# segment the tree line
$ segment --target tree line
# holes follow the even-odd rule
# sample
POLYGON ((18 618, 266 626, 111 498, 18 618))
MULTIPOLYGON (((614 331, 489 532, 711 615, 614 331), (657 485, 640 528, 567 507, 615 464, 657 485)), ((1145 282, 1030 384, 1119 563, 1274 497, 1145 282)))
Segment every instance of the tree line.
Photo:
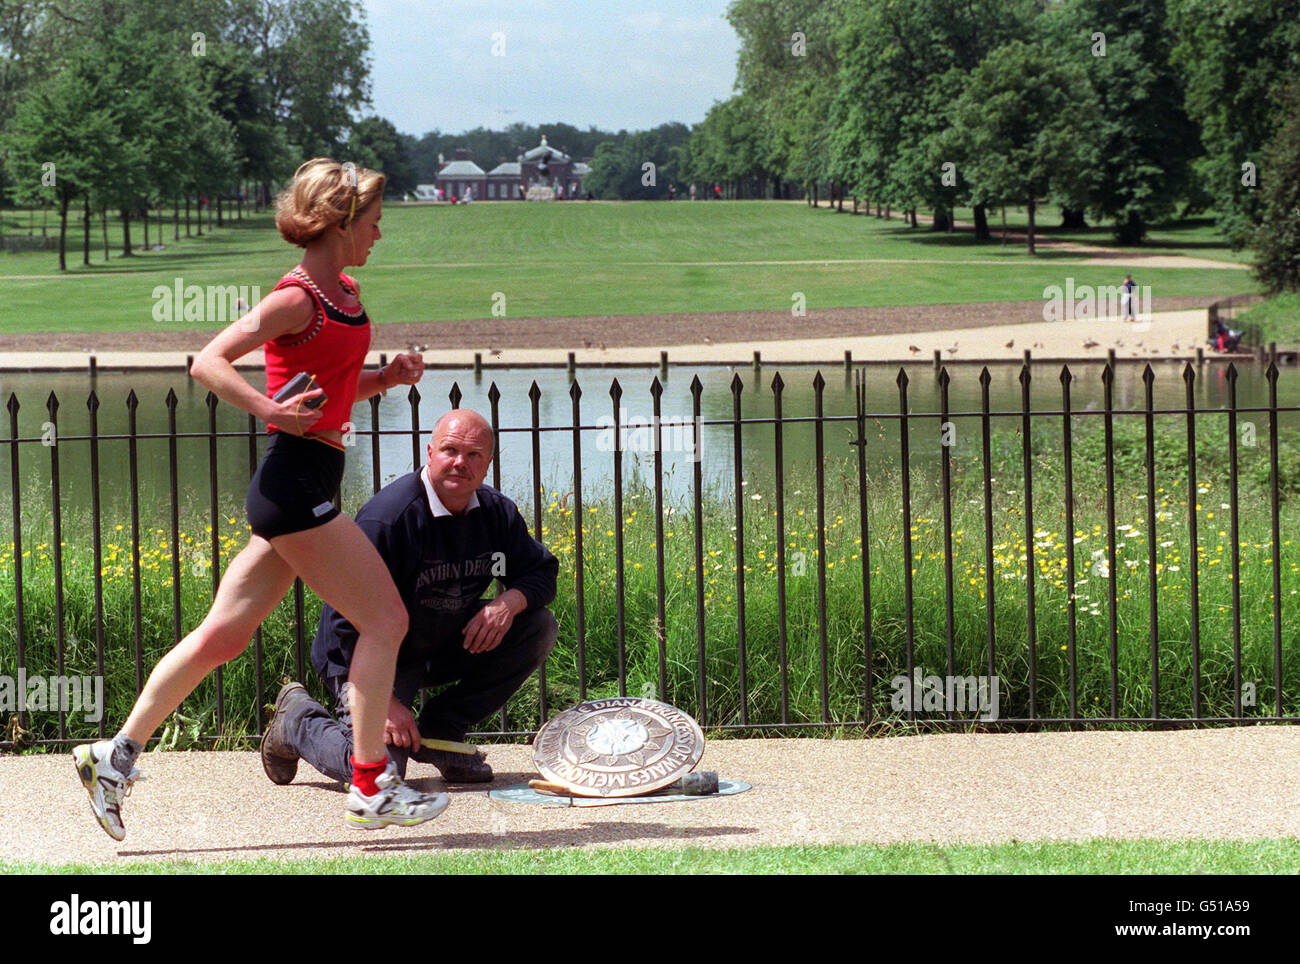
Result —
POLYGON ((741 39, 736 95, 714 106, 692 134, 686 153, 689 176, 725 182, 730 196, 788 196, 793 184, 814 200, 823 190, 842 206, 845 197, 904 213, 915 226, 918 211, 929 212, 936 228, 946 227, 956 206, 973 207, 976 235, 987 240, 989 210, 1013 203, 1029 214, 1028 251, 1034 252, 1035 208, 1045 200, 1059 204, 1069 227, 1106 219, 1119 243, 1139 243, 1152 223, 1213 210, 1220 230, 1234 247, 1255 246, 1261 278, 1271 289, 1300 286, 1300 181, 1296 175, 1300 160, 1300 0, 734 0, 726 14, 741 39))
POLYGON ((591 161, 583 188, 602 198, 651 199, 686 196, 691 182, 727 197, 829 198, 842 208, 846 198, 888 215, 898 211, 916 227, 922 214, 939 230, 951 227, 955 208, 972 208, 976 237, 991 239, 990 212, 1012 204, 1028 211, 1027 250, 1034 253, 1039 205, 1058 204, 1066 228, 1106 221, 1119 244, 1140 244, 1153 224, 1213 211, 1219 231, 1233 248, 1254 247, 1258 274, 1271 291, 1300 285, 1300 0, 841 0, 733 0, 726 15, 740 38, 735 95, 714 105, 702 122, 613 135, 561 126, 425 135, 416 164, 423 180, 436 174, 435 152, 469 145, 486 170, 548 132, 550 143, 591 161))
POLYGON ((225 205, 268 204, 273 186, 290 175, 301 158, 343 151, 363 164, 381 166, 377 151, 391 126, 375 117, 357 123, 352 119, 369 98, 368 33, 357 0, 0 0, 0 189, 9 201, 24 205, 54 203, 60 222, 59 264, 65 269, 68 220, 80 209, 84 230, 83 262, 89 264, 92 216, 99 213, 108 258, 108 212, 122 217, 124 256, 132 254, 131 224, 139 223, 147 246, 150 212, 184 207, 188 234, 193 213, 222 219, 225 205))
POLYGON ((549 144, 591 164, 583 188, 598 197, 646 200, 685 195, 691 182, 730 197, 827 197, 947 228, 957 207, 972 208, 977 237, 990 238, 990 211, 1013 204, 1028 210, 1027 248, 1033 253, 1039 204, 1055 202, 1069 227, 1106 220, 1120 243, 1139 243, 1155 223, 1212 210, 1233 247, 1254 246, 1262 280, 1273 290, 1300 285, 1300 0, 734 0, 726 15, 740 38, 735 95, 714 105, 700 123, 617 133, 559 123, 410 136, 363 110, 369 103, 369 36, 359 0, 0 0, 0 195, 20 204, 54 203, 60 216, 60 267, 64 267, 68 218, 80 207, 87 264, 92 214, 99 212, 106 248, 108 211, 124 220, 123 254, 130 254, 132 218, 148 232, 148 213, 169 203, 176 213, 205 198, 221 220, 223 203, 264 204, 301 159, 326 153, 385 171, 395 196, 435 178, 439 160, 466 146, 485 171, 548 138, 549 144))
POLYGON ((109 259, 109 214, 122 221, 122 256, 134 253, 133 226, 149 246, 151 217, 161 242, 163 206, 172 209, 175 230, 202 234, 204 217, 221 225, 231 205, 241 215, 245 203, 264 207, 301 160, 318 155, 336 156, 385 172, 389 196, 399 197, 436 177, 440 157, 450 160, 456 148, 467 147, 486 170, 537 145, 544 133, 552 146, 594 164, 593 183, 603 196, 659 197, 677 171, 665 156, 659 186, 641 184, 639 166, 630 174, 632 159, 681 149, 692 131, 680 122, 629 134, 557 123, 537 125, 515 123, 500 131, 478 128, 459 134, 431 131, 416 139, 380 116, 361 114, 369 103, 369 36, 359 0, 0 0, 0 203, 54 208, 58 216, 59 267, 66 270, 69 221, 82 218, 83 263, 90 264, 93 218, 99 219, 105 260, 109 259))

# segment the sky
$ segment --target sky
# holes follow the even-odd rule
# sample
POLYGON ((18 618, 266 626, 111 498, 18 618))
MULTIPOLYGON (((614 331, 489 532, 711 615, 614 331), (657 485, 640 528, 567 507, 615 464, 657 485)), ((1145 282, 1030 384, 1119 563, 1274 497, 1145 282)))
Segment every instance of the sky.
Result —
POLYGON ((711 105, 732 95, 739 39, 724 16, 728 0, 455 0, 362 0, 371 34, 372 111, 392 122, 401 131, 418 137, 433 129, 454 133, 480 126, 499 130, 513 123, 567 122, 581 128, 642 130, 675 120, 690 125, 701 121, 711 105))

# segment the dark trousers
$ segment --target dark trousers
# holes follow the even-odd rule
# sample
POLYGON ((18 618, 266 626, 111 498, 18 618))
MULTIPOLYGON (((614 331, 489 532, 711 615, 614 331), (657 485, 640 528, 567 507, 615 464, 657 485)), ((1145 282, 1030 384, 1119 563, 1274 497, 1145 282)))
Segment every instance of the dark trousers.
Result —
MULTIPOLYGON (((447 683, 454 684, 424 702, 416 721, 422 737, 461 742, 472 725, 498 711, 544 661, 556 642, 558 627, 554 616, 545 608, 520 612, 499 645, 487 653, 470 654, 463 649, 463 638, 457 635, 442 642, 420 668, 399 669, 393 692, 409 709, 419 691, 447 683)), ((337 719, 315 701, 298 701, 297 710, 283 721, 286 745, 325 776, 344 782, 351 781, 352 727, 344 677, 330 677, 323 680, 335 699, 337 719)), ((408 751, 388 744, 387 751, 399 774, 405 776, 408 751)))

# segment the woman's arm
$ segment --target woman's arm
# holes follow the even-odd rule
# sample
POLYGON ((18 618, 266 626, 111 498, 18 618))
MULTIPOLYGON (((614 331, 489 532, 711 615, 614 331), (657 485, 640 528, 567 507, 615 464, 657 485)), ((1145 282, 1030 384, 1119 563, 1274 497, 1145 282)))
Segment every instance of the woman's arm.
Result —
POLYGON ((368 399, 376 394, 385 393, 392 385, 386 368, 378 370, 363 370, 358 378, 356 398, 354 404, 368 399))
POLYGON ((301 288, 294 286, 274 291, 242 317, 231 324, 206 345, 193 362, 190 372, 193 377, 223 400, 269 422, 297 415, 297 423, 304 431, 322 414, 317 410, 304 408, 301 399, 319 394, 319 388, 279 404, 257 390, 234 369, 233 363, 267 342, 284 334, 305 329, 315 315, 316 307, 311 295, 301 288))
POLYGON ((396 356, 387 366, 379 370, 364 370, 359 377, 355 402, 360 402, 400 384, 415 385, 423 375, 424 365, 422 355, 413 353, 403 353, 396 356))

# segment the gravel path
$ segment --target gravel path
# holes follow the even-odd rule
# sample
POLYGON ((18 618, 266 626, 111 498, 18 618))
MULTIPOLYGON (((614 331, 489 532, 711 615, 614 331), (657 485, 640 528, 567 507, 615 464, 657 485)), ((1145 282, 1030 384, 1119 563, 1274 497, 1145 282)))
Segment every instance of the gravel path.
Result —
MULTIPOLYGON (((271 786, 254 752, 146 754, 141 766, 148 779, 137 784, 123 811, 129 836, 119 845, 97 828, 67 754, 0 758, 0 861, 115 863, 122 860, 179 860, 276 859, 509 848, 644 846, 729 848, 785 844, 934 842, 939 844, 1105 838, 1234 839, 1300 837, 1300 728, 1264 726, 1191 731, 933 735, 876 739, 711 740, 700 767, 754 784, 748 793, 688 802, 575 809, 494 802, 481 788, 453 787, 453 804, 438 820, 418 828, 362 834, 344 827, 340 787, 303 766, 294 785, 271 786)), ((529 746, 509 745, 489 749, 500 786, 534 777, 529 746)), ((413 765, 410 775, 422 789, 443 789, 434 769, 413 765)))

